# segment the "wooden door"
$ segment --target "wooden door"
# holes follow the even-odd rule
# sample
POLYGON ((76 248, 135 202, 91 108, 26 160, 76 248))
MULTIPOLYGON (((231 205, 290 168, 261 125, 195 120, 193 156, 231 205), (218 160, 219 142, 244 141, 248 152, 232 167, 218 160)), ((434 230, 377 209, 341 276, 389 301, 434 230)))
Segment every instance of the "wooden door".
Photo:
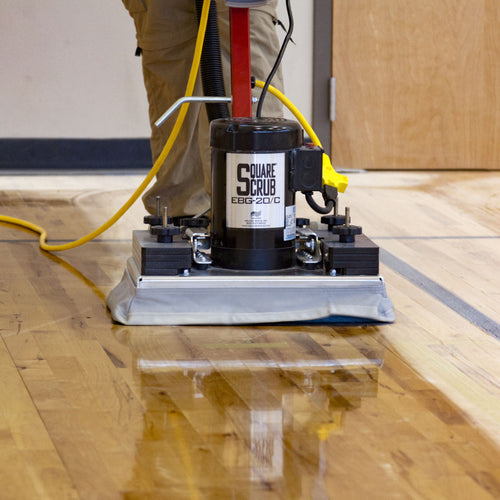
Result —
POLYGON ((380 169, 500 169, 500 0, 334 0, 333 41, 333 75, 336 80, 336 117, 332 127, 332 148, 335 165, 353 168, 380 169))

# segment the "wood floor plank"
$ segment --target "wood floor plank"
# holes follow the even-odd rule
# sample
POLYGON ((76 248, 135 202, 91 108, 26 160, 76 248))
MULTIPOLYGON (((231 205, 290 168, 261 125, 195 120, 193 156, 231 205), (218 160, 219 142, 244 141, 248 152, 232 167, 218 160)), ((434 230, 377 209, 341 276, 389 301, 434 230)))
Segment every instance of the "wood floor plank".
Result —
POLYGON ((4 342, 0 340, 0 432, 1 438, 0 479, 2 486, 2 498, 74 498, 78 498, 75 488, 46 428, 44 423, 25 386, 5 346, 4 342))

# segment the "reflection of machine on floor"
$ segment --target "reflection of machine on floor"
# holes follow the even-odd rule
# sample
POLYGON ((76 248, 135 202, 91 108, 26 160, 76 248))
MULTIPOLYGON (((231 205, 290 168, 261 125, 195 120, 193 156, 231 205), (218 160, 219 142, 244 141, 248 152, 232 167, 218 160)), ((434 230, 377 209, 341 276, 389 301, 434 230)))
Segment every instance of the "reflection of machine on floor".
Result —
MULTIPOLYGON (((114 319, 125 324, 235 324, 308 320, 326 318, 337 321, 345 317, 366 321, 391 322, 394 318, 391 302, 387 297, 383 280, 379 275, 378 247, 363 234, 360 227, 351 224, 349 210, 343 216, 337 213, 337 193, 345 189, 348 180, 335 172, 323 150, 316 144, 305 144, 303 130, 299 124, 291 120, 261 117, 262 106, 273 72, 266 83, 256 82, 263 88, 256 117, 252 116, 250 57, 248 6, 267 3, 262 0, 230 2, 232 62, 232 119, 228 114, 224 89, 219 62, 208 69, 202 66, 208 113, 211 120, 212 174, 212 203, 210 217, 201 216, 172 221, 158 199, 156 214, 144 218, 150 229, 133 233, 133 253, 121 282, 107 298, 114 319), (296 217, 295 194, 302 191, 311 208, 324 216, 315 228, 307 219, 296 217), (320 206, 313 198, 313 191, 322 193, 325 206, 320 206)), ((217 39, 214 50, 205 43, 202 55, 219 56, 217 39)), ((276 69, 291 33, 290 29, 277 61, 276 69)), ((216 22, 215 2, 208 21, 216 22)), ((291 28, 293 20, 287 0, 291 28)))
MULTIPOLYGON (((327 498, 312 491, 326 488, 325 481, 334 466, 335 437, 344 434, 350 414, 361 408, 366 400, 377 397, 379 370, 384 362, 385 350, 371 335, 364 333, 345 338, 339 334, 313 336, 306 332, 280 328, 255 333, 253 338, 241 329, 235 333, 233 329, 219 329, 214 338, 207 338, 205 329, 193 327, 185 331, 167 335, 168 339, 154 331, 128 330, 125 336, 127 345, 135 356, 132 365, 141 382, 141 399, 144 410, 143 434, 138 438, 136 453, 138 465, 133 483, 163 485, 173 488, 185 484, 185 473, 194 487, 207 494, 216 484, 221 489, 220 498, 240 497, 237 493, 268 487, 284 498, 327 498), (178 474, 172 474, 173 463, 177 464, 178 474), (152 445, 155 451, 154 460, 150 460, 152 445), (181 456, 184 469, 178 466, 181 456)), ((247 498, 263 498, 256 494, 247 498)))

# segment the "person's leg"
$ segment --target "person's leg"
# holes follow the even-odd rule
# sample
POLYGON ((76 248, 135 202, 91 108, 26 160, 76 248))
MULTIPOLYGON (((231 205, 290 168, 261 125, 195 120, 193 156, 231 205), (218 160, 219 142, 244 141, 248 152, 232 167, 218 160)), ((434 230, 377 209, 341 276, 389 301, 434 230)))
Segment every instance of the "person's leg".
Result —
MULTIPOLYGON (((156 181, 143 197, 143 201, 147 210, 151 212, 155 211, 155 197, 160 196, 162 205, 167 205, 171 216, 193 215, 207 209, 210 204, 209 196, 205 191, 198 137, 198 117, 200 108, 200 104, 191 104, 178 137, 170 153, 156 176, 156 181)), ((152 127, 151 146, 154 162, 158 158, 175 124, 176 114, 159 128, 154 126, 154 122, 179 98, 184 95, 185 89, 193 54, 193 42, 189 41, 184 44, 161 50, 143 50, 143 64, 144 80, 148 95, 150 119, 152 127)), ((200 84, 196 85, 195 95, 201 95, 200 84)))

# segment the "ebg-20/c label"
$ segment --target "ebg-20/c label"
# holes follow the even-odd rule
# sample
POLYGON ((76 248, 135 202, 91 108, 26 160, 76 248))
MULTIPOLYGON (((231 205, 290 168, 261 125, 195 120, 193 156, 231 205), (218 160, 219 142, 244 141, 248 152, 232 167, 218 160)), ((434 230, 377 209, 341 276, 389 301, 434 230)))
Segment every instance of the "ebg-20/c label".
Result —
POLYGON ((227 226, 231 228, 283 228, 285 220, 285 153, 226 153, 226 204, 227 226))

